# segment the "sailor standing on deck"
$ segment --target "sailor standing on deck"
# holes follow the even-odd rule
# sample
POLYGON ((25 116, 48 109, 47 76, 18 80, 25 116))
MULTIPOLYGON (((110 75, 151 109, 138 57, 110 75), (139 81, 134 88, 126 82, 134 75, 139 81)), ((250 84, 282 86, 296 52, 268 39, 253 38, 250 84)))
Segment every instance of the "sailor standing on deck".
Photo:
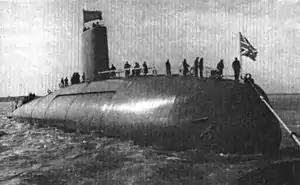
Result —
POLYGON ((138 62, 136 62, 133 70, 133 76, 140 76, 141 69, 140 71, 140 68, 139 70, 140 66, 138 62))
POLYGON ((116 68, 112 63, 110 70, 112 71, 111 74, 111 78, 115 78, 116 76, 116 71, 115 73, 116 68))
POLYGON ((64 81, 64 79, 62 77, 59 85, 60 88, 63 88, 65 86, 64 81))
POLYGON ((125 77, 129 77, 130 75, 130 70, 131 66, 128 62, 127 60, 124 66, 125 72, 125 77))
POLYGON ((223 71, 224 67, 223 59, 221 59, 219 63, 217 65, 218 74, 221 76, 223 75, 223 71))
POLYGON ((232 68, 233 66, 235 80, 238 81, 239 80, 240 72, 241 67, 240 64, 239 60, 236 58, 238 57, 236 57, 232 64, 232 68))
POLYGON ((170 59, 168 59, 165 64, 166 66, 166 72, 167 76, 171 76, 171 66, 169 60, 170 59))
POLYGON ((189 67, 190 67, 187 63, 186 59, 184 59, 182 65, 183 63, 183 76, 187 76, 188 70, 189 72, 189 67))
POLYGON ((148 67, 146 63, 146 61, 144 61, 143 66, 143 72, 145 76, 148 74, 148 67))
POLYGON ((64 87, 67 87, 68 85, 68 80, 67 76, 64 80, 64 87))
POLYGON ((203 58, 201 58, 198 65, 199 65, 200 75, 201 79, 203 76, 203 68, 204 70, 203 62, 203 58))
POLYGON ((195 77, 198 77, 198 72, 199 62, 198 64, 199 57, 197 57, 194 62, 194 73, 195 77))

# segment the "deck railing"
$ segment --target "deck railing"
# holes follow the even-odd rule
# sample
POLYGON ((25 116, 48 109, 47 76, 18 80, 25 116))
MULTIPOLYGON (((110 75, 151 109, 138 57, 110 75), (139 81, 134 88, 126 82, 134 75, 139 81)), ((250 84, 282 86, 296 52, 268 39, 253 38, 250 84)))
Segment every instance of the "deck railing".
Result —
MULTIPOLYGON (((125 73, 125 71, 130 71, 130 76, 132 76, 132 71, 136 70, 140 70, 141 72, 140 76, 150 76, 149 75, 153 76, 160 75, 158 76, 164 75, 168 76, 167 75, 166 73, 160 74, 157 73, 157 68, 155 67, 149 67, 148 69, 148 73, 145 75, 144 75, 143 68, 136 68, 130 67, 132 68, 123 69, 109 70, 98 72, 98 75, 105 74, 110 74, 114 72, 117 75, 109 78, 120 78, 125 77, 125 75, 121 76, 121 74, 125 73)), ((211 77, 211 70, 217 70, 208 66, 205 66, 204 68, 203 77, 206 78, 211 77)), ((183 70, 181 69, 180 68, 178 73, 172 73, 172 76, 183 76, 183 70)), ((222 75, 222 78, 225 79, 234 79, 234 75, 222 75)), ((187 76, 194 76, 192 72, 194 70, 192 70, 193 68, 192 67, 190 71, 188 71, 187 76)), ((199 75, 198 76, 200 79, 199 75)))

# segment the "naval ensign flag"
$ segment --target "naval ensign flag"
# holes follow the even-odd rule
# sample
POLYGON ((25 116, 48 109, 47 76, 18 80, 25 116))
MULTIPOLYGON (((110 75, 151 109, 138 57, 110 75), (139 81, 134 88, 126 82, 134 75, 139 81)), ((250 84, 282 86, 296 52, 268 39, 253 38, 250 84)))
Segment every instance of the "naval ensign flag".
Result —
MULTIPOLYGON (((239 32, 240 36, 240 54, 241 56, 245 56, 248 57, 254 61, 255 61, 258 53, 257 51, 251 44, 245 36, 244 36, 240 33, 239 32)), ((240 59, 241 61, 241 58, 240 59)))
POLYGON ((102 12, 100 11, 89 11, 83 10, 83 17, 84 23, 95 20, 97 19, 102 20, 102 12))

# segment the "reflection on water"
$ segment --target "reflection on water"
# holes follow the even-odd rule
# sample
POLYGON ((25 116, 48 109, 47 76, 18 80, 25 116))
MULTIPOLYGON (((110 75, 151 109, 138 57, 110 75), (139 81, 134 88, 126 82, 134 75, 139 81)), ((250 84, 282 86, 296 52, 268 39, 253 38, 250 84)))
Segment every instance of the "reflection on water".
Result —
POLYGON ((0 138, 0 184, 7 185, 12 184, 17 185, 26 184, 30 185, 39 184, 48 185, 83 184, 102 184, 100 185, 111 184, 137 185, 144 184, 168 184, 172 185, 179 184, 226 184, 227 181, 234 179, 252 168, 250 167, 263 163, 259 160, 259 156, 237 156, 219 155, 211 153, 201 153, 201 151, 171 152, 154 150, 150 147, 141 147, 134 145, 129 141, 121 141, 117 139, 107 138, 101 138, 91 135, 84 135, 76 133, 65 133, 54 128, 40 127, 32 123, 19 121, 12 119, 8 119, 3 115, 11 109, 9 103, 0 103, 0 130, 7 132, 9 134, 0 138))

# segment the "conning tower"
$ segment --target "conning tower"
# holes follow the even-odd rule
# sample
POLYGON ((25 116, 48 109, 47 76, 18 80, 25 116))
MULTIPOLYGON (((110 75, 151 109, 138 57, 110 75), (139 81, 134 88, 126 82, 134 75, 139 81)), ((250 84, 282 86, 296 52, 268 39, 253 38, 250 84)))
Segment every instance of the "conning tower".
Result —
POLYGON ((98 25, 83 31, 82 36, 82 63, 85 75, 85 80, 88 82, 99 80, 104 78, 104 75, 100 76, 99 77, 98 72, 105 71, 109 69, 109 61, 108 46, 107 33, 107 29, 105 26, 96 24, 98 25))

